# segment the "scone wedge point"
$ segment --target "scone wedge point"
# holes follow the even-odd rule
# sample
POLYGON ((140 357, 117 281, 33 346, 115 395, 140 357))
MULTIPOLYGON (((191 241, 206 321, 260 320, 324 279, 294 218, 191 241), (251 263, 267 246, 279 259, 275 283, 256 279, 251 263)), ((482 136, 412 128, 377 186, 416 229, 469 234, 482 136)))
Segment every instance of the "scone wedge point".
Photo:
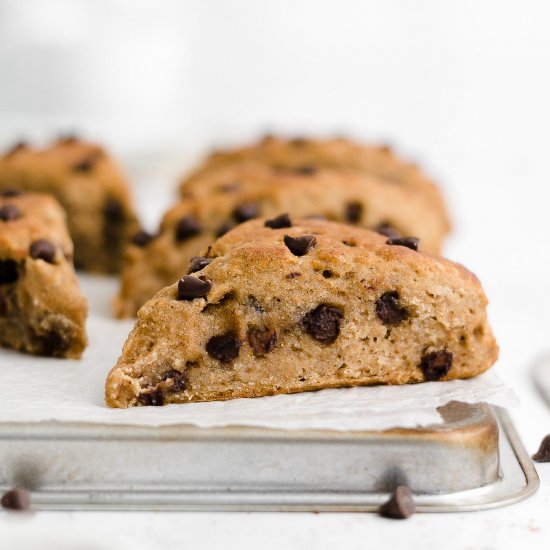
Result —
POLYGON ((218 400, 362 385, 399 384, 473 377, 490 368, 499 352, 486 318, 486 298, 477 278, 458 264, 418 251, 416 238, 393 239, 352 226, 317 220, 292 218, 279 229, 279 220, 250 220, 226 234, 191 262, 190 274, 160 292, 139 310, 138 320, 106 382, 106 401, 112 408, 218 400))

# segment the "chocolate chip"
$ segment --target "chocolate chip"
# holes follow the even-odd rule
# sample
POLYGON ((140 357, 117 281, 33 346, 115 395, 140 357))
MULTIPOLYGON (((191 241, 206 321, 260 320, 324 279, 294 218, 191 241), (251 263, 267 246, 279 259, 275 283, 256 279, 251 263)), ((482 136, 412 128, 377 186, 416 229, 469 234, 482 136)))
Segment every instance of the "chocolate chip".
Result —
POLYGON ((248 342, 252 349, 255 356, 261 357, 272 351, 276 344, 277 340, 277 332, 273 329, 266 327, 259 328, 257 327, 252 327, 248 329, 247 337, 248 342))
POLYGON ((357 224, 360 220, 362 216, 363 210, 363 205, 358 202, 351 202, 346 205, 345 216, 348 223, 353 224, 357 224))
POLYGON ((21 190, 13 188, 9 188, 2 191, 0 191, 0 197, 2 197, 6 198, 19 196, 23 194, 21 190))
POLYGON ((340 322, 343 317, 342 311, 338 308, 329 305, 321 304, 306 314, 302 320, 301 323, 306 332, 320 342, 328 344, 334 342, 338 337, 340 330, 340 322))
POLYGON ((409 317, 409 313, 407 309, 399 305, 399 293, 396 291, 391 291, 383 294, 376 302, 376 312, 379 319, 386 325, 396 325, 404 321, 409 317))
POLYGON ((411 490, 405 486, 399 486, 388 501, 379 508, 379 513, 384 517, 394 519, 406 519, 415 513, 415 506, 411 490))
POLYGON ((186 385, 185 375, 182 373, 174 369, 167 371, 162 375, 162 380, 165 381, 171 380, 172 383, 169 389, 170 392, 175 392, 184 390, 186 385))
POLYGON ((4 204, 0 209, 0 220, 7 222, 15 220, 22 216, 20 209, 14 204, 4 204))
POLYGON ((29 251, 30 255, 33 259, 40 259, 45 261, 51 264, 55 263, 56 248, 51 242, 45 239, 40 239, 33 242, 30 247, 29 251))
POLYGON ((259 213, 259 207, 257 203, 246 203, 239 206, 233 211, 233 215, 237 223, 242 223, 251 219, 258 217, 259 213))
POLYGON ((23 141, 20 141, 16 143, 4 154, 5 158, 7 158, 13 156, 20 151, 27 148, 27 143, 23 141))
POLYGON ((72 170, 76 172, 83 173, 88 173, 92 171, 97 160, 97 156, 95 155, 89 155, 80 160, 72 165, 72 170))
POLYGON ((303 166, 296 167, 294 170, 295 173, 300 175, 304 175, 308 176, 316 174, 318 168, 313 165, 301 165, 303 166))
POLYGON ((210 356, 218 360, 223 363, 227 363, 230 362, 238 357, 240 352, 241 342, 232 331, 227 333, 210 338, 206 346, 206 350, 210 356))
POLYGON ((326 269, 324 270, 323 270, 322 274, 324 278, 331 278, 333 274, 331 270, 326 269))
POLYGON ((542 441, 539 449, 536 454, 533 455, 532 459, 537 462, 550 462, 550 435, 547 435, 542 441))
POLYGON ((301 276, 301 273, 299 272, 291 272, 284 277, 287 279, 293 279, 301 276))
POLYGON ((288 235, 284 235, 284 242, 290 252, 296 256, 302 256, 308 253, 309 250, 316 246, 316 240, 315 236, 311 235, 306 235, 298 237, 292 237, 288 235))
POLYGON ((180 242, 186 240, 195 236, 201 233, 202 227, 198 220, 192 215, 188 215, 181 218, 176 225, 175 231, 176 241, 180 242))
POLYGON ((71 347, 71 341, 69 335, 52 329, 44 334, 35 336, 40 349, 39 354, 51 357, 62 357, 66 351, 71 347))
POLYGON ((287 228, 291 227, 292 223, 288 214, 289 213, 284 213, 272 219, 265 221, 264 226, 274 229, 287 228))
POLYGON ((145 247, 154 239, 153 235, 143 230, 141 230, 133 235, 131 239, 131 243, 139 247, 145 247))
POLYGON ((257 313, 263 314, 267 311, 263 308, 259 301, 255 296, 251 295, 249 295, 247 301, 248 305, 254 308, 257 313))
POLYGON ((427 381, 434 381, 438 380, 447 374, 452 366, 453 358, 453 354, 446 350, 441 350, 439 351, 430 353, 424 356, 420 364, 420 367, 424 374, 424 379, 427 381))
POLYGON ((16 488, 8 491, 2 496, 1 500, 1 504, 2 508, 9 510, 20 511, 28 511, 31 507, 31 494, 25 489, 20 488, 16 488))
POLYGON ((232 223, 227 222, 223 224, 215 231, 215 237, 218 238, 222 237, 224 235, 230 231, 233 227, 232 223))
POLYGON ((201 270, 207 266, 213 261, 211 258, 195 256, 191 258, 188 270, 188 274, 194 273, 201 270))
POLYGON ((380 224, 373 229, 374 231, 391 239, 397 239, 400 237, 400 233, 389 223, 385 222, 380 224))
POLYGON ((206 296, 212 287, 212 282, 209 280, 195 277, 191 275, 186 275, 179 280, 178 285, 178 300, 191 300, 197 298, 206 296))
POLYGON ((138 398, 138 403, 143 406, 160 406, 164 405, 164 395, 162 391, 158 390, 148 393, 141 394, 138 398))
POLYGON ((19 277, 19 270, 17 261, 6 259, 8 260, 0 260, 0 284, 9 284, 13 283, 17 281, 19 277))
POLYGON ((124 211, 122 206, 120 202, 116 199, 110 196, 105 202, 102 210, 103 214, 106 219, 118 222, 122 220, 124 216, 124 211))
POLYGON ((386 244, 406 247, 417 252, 419 243, 419 239, 415 237, 400 237, 396 238, 389 238, 386 244))

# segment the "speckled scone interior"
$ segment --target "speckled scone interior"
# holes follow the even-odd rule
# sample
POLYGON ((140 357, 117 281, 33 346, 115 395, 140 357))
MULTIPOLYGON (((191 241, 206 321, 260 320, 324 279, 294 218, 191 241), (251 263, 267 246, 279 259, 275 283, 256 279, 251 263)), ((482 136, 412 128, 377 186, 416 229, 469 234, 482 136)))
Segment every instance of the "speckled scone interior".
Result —
POLYGON ((67 222, 70 234, 75 246, 75 265, 79 268, 100 273, 114 273, 120 270, 124 245, 138 227, 131 199, 129 186, 116 164, 101 147, 68 136, 45 149, 35 149, 23 144, 14 147, 0 158, 0 191, 14 189, 50 193, 58 200, 67 213, 67 222))
POLYGON ((415 239, 393 239, 352 226, 308 219, 283 218, 248 221, 225 235, 191 263, 190 274, 160 292, 139 311, 138 320, 106 382, 106 401, 110 406, 119 407, 227 399, 359 385, 399 384, 472 377, 488 369, 496 361, 498 350, 486 317, 486 298, 477 279, 462 266, 416 250, 415 239))
POLYGON ((391 183, 346 169, 335 170, 331 168, 283 170, 253 161, 223 167, 189 183, 181 202, 166 214, 156 235, 138 234, 127 248, 123 266, 121 290, 115 304, 116 314, 121 317, 135 315, 138 309, 160 289, 174 282, 184 273, 191 258, 229 229, 244 221, 258 217, 268 217, 287 212, 296 217, 315 216, 377 230, 388 235, 413 235, 420 238, 424 250, 438 252, 447 228, 430 198, 412 188, 391 183))
POLYGON ((80 291, 72 263, 73 247, 65 223, 65 213, 55 199, 48 195, 31 193, 19 195, 9 194, 0 197, 0 345, 39 355, 76 358, 80 357, 86 345, 85 322, 87 314, 87 303, 80 291))

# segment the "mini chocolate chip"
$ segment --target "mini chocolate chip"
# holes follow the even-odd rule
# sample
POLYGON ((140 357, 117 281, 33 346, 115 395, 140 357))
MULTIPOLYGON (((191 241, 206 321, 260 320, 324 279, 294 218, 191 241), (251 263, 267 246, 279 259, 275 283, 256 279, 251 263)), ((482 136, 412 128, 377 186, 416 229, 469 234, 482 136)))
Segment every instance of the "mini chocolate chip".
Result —
POLYGON ((108 197, 103 206, 102 212, 105 218, 109 220, 118 222, 122 220, 124 215, 124 211, 122 205, 116 198, 108 197))
POLYGON ((419 243, 419 239, 415 237, 400 237, 396 238, 389 238, 386 244, 406 247, 417 252, 419 243))
POLYGON ((89 155, 80 160, 72 165, 72 170, 76 172, 83 173, 88 173, 92 171, 95 164, 97 160, 97 155, 93 154, 94 155, 89 155))
POLYGON ((227 333, 210 338, 206 346, 206 350, 209 355, 223 363, 227 363, 230 362, 238 357, 240 352, 241 342, 232 331, 227 333))
POLYGON ((4 204, 0 209, 0 220, 7 222, 15 220, 22 216, 20 209, 14 204, 4 204))
POLYGON ((436 352, 432 352, 424 356, 420 364, 420 367, 424 374, 425 381, 437 381, 448 373, 452 365, 453 359, 453 354, 446 350, 441 350, 436 352))
POLYGON ((382 296, 380 296, 376 302, 376 312, 379 319, 386 325, 396 325, 404 321, 409 317, 409 313, 407 309, 399 305, 399 293, 396 291, 385 292, 382 296))
POLYGON ((191 300, 197 298, 206 296, 212 287, 212 282, 209 280, 195 277, 191 275, 186 275, 179 280, 178 285, 178 300, 191 300))
POLYGON ((2 191, 0 191, 0 197, 2 197, 6 198, 19 196, 23 194, 21 190, 13 188, 9 188, 2 191))
POLYGON ((539 449, 536 454, 533 455, 532 459, 537 462, 550 462, 550 435, 547 435, 542 441, 539 449))
POLYGON ((20 151, 27 148, 27 143, 23 141, 20 141, 16 143, 4 154, 5 158, 7 158, 13 156, 20 151))
POLYGON ((323 270, 322 274, 324 278, 331 278, 333 274, 331 270, 326 269, 324 270, 323 270))
POLYGON ((363 210, 363 205, 358 202, 351 202, 346 205, 345 216, 348 223, 353 224, 357 224, 360 220, 362 216, 363 210))
POLYGON ((277 334, 276 330, 266 327, 259 328, 255 327, 248 328, 247 336, 248 342, 252 349, 255 356, 261 357, 272 351, 276 344, 277 340, 277 334))
POLYGON ((313 165, 301 165, 303 166, 296 167, 294 170, 295 173, 301 175, 307 175, 307 176, 316 174, 318 168, 313 165))
POLYGON ((56 249, 54 245, 49 241, 45 239, 40 239, 33 242, 30 247, 29 252, 33 259, 40 259, 52 264, 55 262, 56 249))
POLYGON ((299 272, 291 272, 284 277, 287 279, 293 279, 301 276, 301 273, 299 272))
POLYGON ((0 260, 0 284, 10 284, 15 282, 19 279, 19 274, 18 263, 13 260, 7 259, 5 260, 0 260))
POLYGON ((201 233, 202 227, 198 220, 192 215, 188 215, 181 218, 176 225, 175 232, 176 240, 179 242, 186 240, 197 235, 201 233))
POLYGON ((160 406, 164 405, 164 396, 163 391, 157 390, 155 391, 141 394, 138 398, 138 403, 143 406, 160 406))
POLYGON ((43 334, 37 336, 37 340, 40 348, 40 354, 50 357, 62 357, 66 351, 70 348, 71 344, 70 335, 52 329, 43 334))
POLYGON ((1 504, 2 508, 9 510, 18 511, 28 511, 31 507, 31 494, 25 489, 20 488, 16 488, 5 492, 1 499, 1 504))
POLYGON ((328 344, 334 342, 338 337, 340 330, 340 322, 343 317, 342 311, 338 308, 329 305, 321 304, 306 314, 302 320, 301 323, 307 333, 320 342, 328 344))
POLYGON ((284 235, 284 242, 290 252, 296 256, 303 256, 308 253, 309 250, 316 246, 316 240, 315 236, 311 235, 306 235, 298 237, 292 237, 288 235, 284 235))
POLYGON ((230 231, 233 227, 232 223, 226 222, 221 225, 215 232, 215 237, 218 238, 222 237, 224 235, 230 231))
POLYGON ((214 260, 206 257, 195 256, 191 258, 188 270, 188 274, 194 273, 201 270, 210 264, 214 260))
POLYGON ((377 226, 372 230, 391 239, 396 239, 400 237, 400 232, 388 222, 383 222, 377 226))
POLYGON ((170 392, 175 392, 179 391, 184 390, 186 385, 185 374, 178 371, 174 369, 167 371, 162 375, 162 380, 165 381, 171 380, 172 384, 169 389, 170 392))
POLYGON ((237 223, 242 223, 251 219, 258 217, 259 213, 259 207, 257 203, 246 203, 239 206, 233 211, 233 215, 237 223))
POLYGON ((292 227, 292 223, 288 214, 289 213, 284 213, 272 219, 265 221, 264 226, 273 229, 287 228, 292 227))
POLYGON ((131 239, 131 243, 139 247, 145 247, 154 239, 153 235, 143 230, 141 230, 133 235, 131 239))
POLYGON ((388 501, 379 508, 379 513, 384 517, 394 519, 408 519, 415 511, 415 506, 411 490, 405 486, 399 486, 388 501))

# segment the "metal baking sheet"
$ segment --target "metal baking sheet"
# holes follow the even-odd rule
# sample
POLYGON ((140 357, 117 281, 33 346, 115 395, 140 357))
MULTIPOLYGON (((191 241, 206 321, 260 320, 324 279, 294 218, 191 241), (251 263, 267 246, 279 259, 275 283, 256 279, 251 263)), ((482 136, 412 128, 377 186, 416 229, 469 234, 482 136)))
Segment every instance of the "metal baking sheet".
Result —
POLYGON ((0 490, 22 485, 32 490, 35 509, 79 510, 178 510, 369 511, 376 510, 396 485, 407 484, 413 489, 419 512, 434 512, 474 510, 509 504, 527 497, 538 488, 538 477, 506 413, 488 406, 453 403, 442 409, 445 424, 431 428, 390 430, 382 432, 290 431, 241 428, 202 429, 186 426, 161 427, 111 426, 62 423, 0 424, 0 490))

